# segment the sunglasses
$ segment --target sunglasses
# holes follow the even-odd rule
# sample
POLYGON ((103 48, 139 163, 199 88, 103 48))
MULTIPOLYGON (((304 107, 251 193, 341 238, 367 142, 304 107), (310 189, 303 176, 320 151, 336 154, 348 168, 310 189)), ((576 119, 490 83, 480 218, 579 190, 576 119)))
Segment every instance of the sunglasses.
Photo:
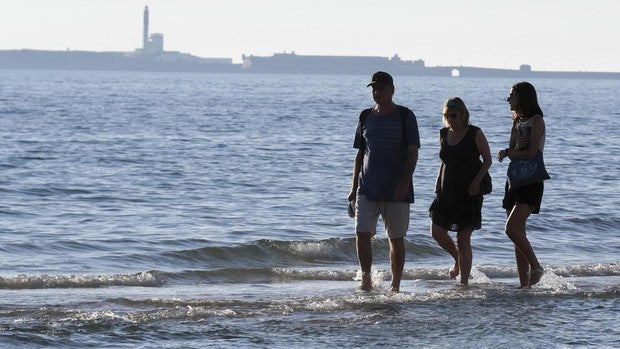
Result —
POLYGON ((444 117, 449 118, 457 118, 458 116, 458 114, 456 113, 446 113, 445 112, 444 117))

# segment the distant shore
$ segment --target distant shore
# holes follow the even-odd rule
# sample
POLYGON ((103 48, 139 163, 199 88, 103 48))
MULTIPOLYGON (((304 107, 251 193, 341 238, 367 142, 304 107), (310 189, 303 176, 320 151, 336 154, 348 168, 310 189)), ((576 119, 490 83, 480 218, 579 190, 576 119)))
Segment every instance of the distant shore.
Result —
POLYGON ((316 56, 298 55, 294 53, 278 53, 271 56, 243 56, 243 63, 239 64, 232 63, 232 59, 204 58, 176 52, 165 52, 155 55, 149 55, 132 52, 55 51, 39 50, 0 50, 0 69, 96 70, 109 71, 148 71, 209 73, 213 72, 230 73, 264 73, 341 75, 364 74, 378 70, 385 70, 397 75, 414 76, 516 78, 524 79, 529 78, 610 79, 620 79, 620 72, 560 71, 535 71, 528 65, 523 65, 517 69, 506 69, 460 66, 426 66, 423 60, 405 61, 396 56, 390 58, 374 56, 316 56))

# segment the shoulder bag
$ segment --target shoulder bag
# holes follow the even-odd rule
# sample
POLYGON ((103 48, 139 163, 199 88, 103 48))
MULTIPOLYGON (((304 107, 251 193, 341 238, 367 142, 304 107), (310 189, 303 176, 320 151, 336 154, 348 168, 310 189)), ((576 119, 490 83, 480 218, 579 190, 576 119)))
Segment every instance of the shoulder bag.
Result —
POLYGON ((512 190, 516 188, 550 179, 550 177, 545 167, 543 157, 543 153, 538 149, 536 156, 530 160, 526 160, 520 159, 511 161, 509 165, 507 174, 509 186, 509 190, 512 190))
POLYGON ((481 189, 481 193, 484 195, 490 194, 492 191, 492 179, 488 171, 487 171, 481 181, 480 185, 481 189))

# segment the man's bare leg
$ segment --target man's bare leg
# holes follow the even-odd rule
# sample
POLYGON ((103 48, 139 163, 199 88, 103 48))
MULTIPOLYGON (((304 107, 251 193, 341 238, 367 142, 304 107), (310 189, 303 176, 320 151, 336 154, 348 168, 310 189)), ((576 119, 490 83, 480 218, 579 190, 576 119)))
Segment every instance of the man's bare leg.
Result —
POLYGON ((372 233, 366 232, 358 232, 356 236, 356 241, 357 253, 360 266, 362 273, 362 278, 360 286, 360 289, 364 291, 371 291, 373 287, 372 285, 371 272, 372 264, 373 260, 372 243, 372 233))
POLYGON ((395 292, 399 292, 404 266, 405 260, 405 248, 404 237, 390 239, 390 258, 392 274, 391 291, 395 292))

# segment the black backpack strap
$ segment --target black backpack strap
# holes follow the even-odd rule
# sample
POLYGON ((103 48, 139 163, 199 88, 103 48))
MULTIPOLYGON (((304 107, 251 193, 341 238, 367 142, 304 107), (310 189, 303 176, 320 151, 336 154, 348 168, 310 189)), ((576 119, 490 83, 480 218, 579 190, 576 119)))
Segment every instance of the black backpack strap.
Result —
POLYGON ((363 127, 372 109, 373 108, 367 108, 369 109, 364 109, 360 114, 359 119, 359 123, 360 127, 363 127))
MULTIPOLYGON (((359 120, 358 128, 360 133, 362 132, 363 127, 365 124, 372 109, 368 108, 369 109, 365 109, 360 113, 359 120)), ((361 142, 360 145, 360 149, 364 149, 365 145, 364 141, 365 142, 363 137, 360 137, 361 142)))
POLYGON ((399 105, 400 111, 403 134, 406 149, 408 147, 406 133, 406 123, 411 111, 410 109, 404 106, 399 105))

